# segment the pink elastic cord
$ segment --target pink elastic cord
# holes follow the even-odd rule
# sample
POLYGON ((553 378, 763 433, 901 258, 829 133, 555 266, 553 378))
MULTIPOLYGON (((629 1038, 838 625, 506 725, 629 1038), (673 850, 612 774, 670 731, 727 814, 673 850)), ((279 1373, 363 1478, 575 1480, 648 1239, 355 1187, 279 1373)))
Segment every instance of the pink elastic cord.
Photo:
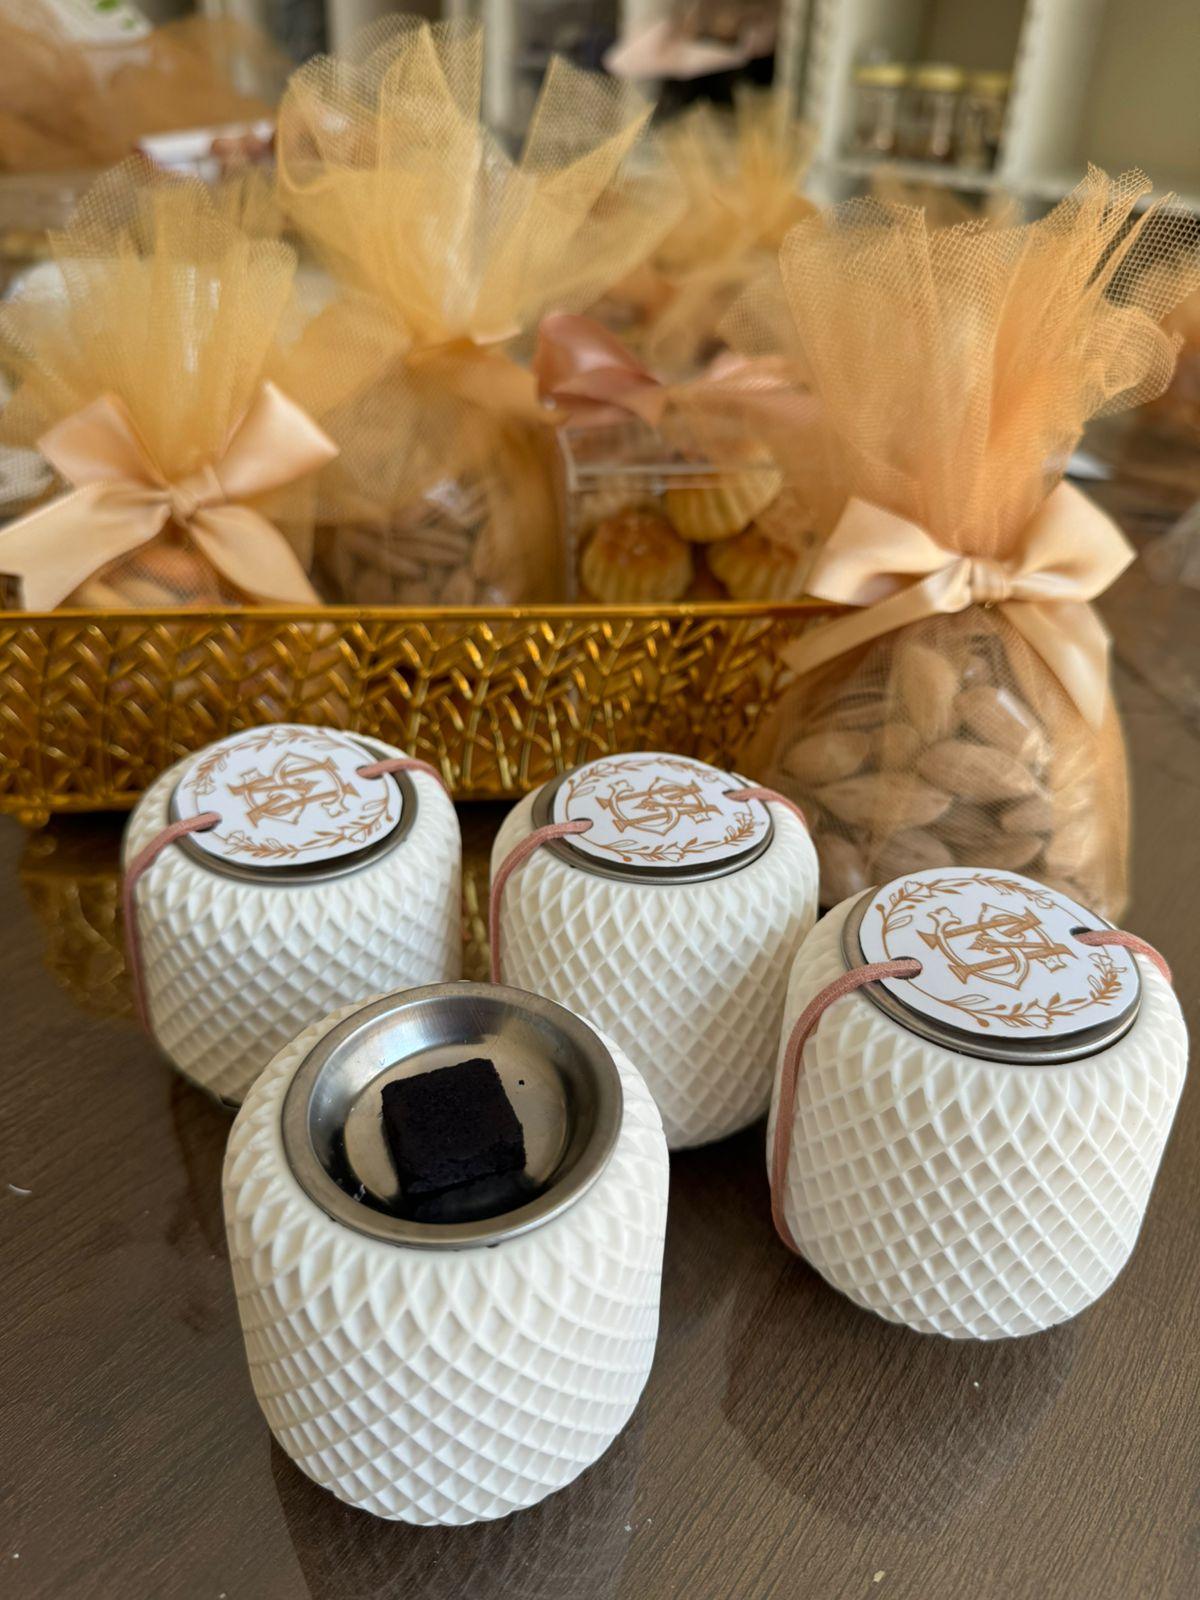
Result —
MULTIPOLYGON (((145 997, 141 946, 135 892, 139 879, 167 847, 186 835, 207 830, 220 823, 219 812, 207 812, 170 824, 151 840, 129 865, 125 872, 122 889, 122 905, 129 967, 137 1016, 143 1027, 149 1032, 149 1020, 145 997)), ((415 758, 386 758, 357 768, 358 775, 366 780, 408 770, 422 771, 432 777, 445 789, 445 784, 439 772, 428 763, 415 758)))
POLYGON ((445 791, 446 785, 442 776, 431 764, 416 758, 401 757, 384 759, 363 766, 357 769, 358 776, 367 779, 375 778, 406 771, 420 771, 434 778, 445 791))
POLYGON ((1116 929, 1102 929, 1088 932, 1079 932, 1075 936, 1079 943, 1090 946, 1119 946, 1146 957, 1153 962, 1169 985, 1173 982, 1171 969, 1166 961, 1154 947, 1137 936, 1116 929))
MULTIPOLYGON (((819 992, 796 1020, 784 1052, 771 1165, 772 1218, 779 1236, 796 1254, 800 1253, 784 1218, 784 1188, 795 1113, 795 1101, 804 1048, 825 1010, 840 998, 869 983, 887 978, 912 978, 922 971, 920 962, 911 957, 894 961, 871 964, 847 971, 819 992)), ((1078 942, 1088 946, 1119 946, 1146 957, 1153 962, 1169 984, 1172 980, 1170 968, 1159 952, 1140 937, 1118 930, 1104 929, 1075 934, 1078 942)))
POLYGON ((770 1178, 772 1218, 780 1238, 795 1253, 800 1253, 784 1217, 784 1191, 795 1112, 796 1095, 805 1046, 827 1008, 841 998, 870 983, 889 978, 909 978, 917 976, 922 970, 921 963, 913 957, 869 964, 846 971, 816 994, 795 1022, 784 1052, 772 1153, 770 1178))
POLYGON ((784 807, 797 817, 803 827, 808 828, 807 820, 804 813, 796 803, 784 795, 768 787, 749 786, 739 790, 727 791, 727 798, 737 801, 751 801, 756 800, 766 804, 774 803, 784 807))
POLYGON ((132 984, 136 1015, 143 1028, 149 1031, 150 1027, 144 992, 142 960, 135 891, 138 881, 166 847, 188 834, 205 831, 215 826, 220 820, 219 814, 211 811, 171 823, 152 839, 129 864, 124 875, 122 887, 122 910, 126 941, 128 965, 132 984))
POLYGON ((489 938, 491 965, 490 975, 492 984, 501 984, 500 916, 503 891, 510 876, 543 844, 555 839, 588 831, 592 825, 591 820, 581 819, 549 824, 535 830, 519 842, 501 863, 492 880, 489 898, 489 938))

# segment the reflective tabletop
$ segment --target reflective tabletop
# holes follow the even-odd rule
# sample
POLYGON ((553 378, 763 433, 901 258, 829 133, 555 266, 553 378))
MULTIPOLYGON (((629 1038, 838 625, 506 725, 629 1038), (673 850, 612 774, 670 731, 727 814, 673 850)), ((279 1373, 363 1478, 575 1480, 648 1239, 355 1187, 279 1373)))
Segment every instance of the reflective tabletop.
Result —
MULTIPOLYGON (((947 1343, 886 1324, 851 1306, 771 1233, 761 1125, 719 1145, 673 1157, 660 1344, 647 1393, 615 1448, 566 1491, 503 1523, 440 1531, 385 1524, 345 1506, 307 1480, 272 1442, 251 1393, 226 1256, 219 1180, 230 1115, 171 1073, 133 1022, 118 925, 118 817, 57 823, 36 834, 0 824, 0 1012, 6 1039, 0 1189, 3 1301, 0 1408, 5 1449, 0 1591, 41 1600, 400 1600, 830 1600, 858 1596, 903 1600, 1194 1597, 1200 1582, 1195 1500, 1200 1401, 1200 1207, 1200 1088, 1188 1084, 1134 1258, 1113 1289, 1076 1321, 1034 1338, 986 1345, 947 1343)), ((1194 1040, 1200 1033, 1200 591, 1158 586, 1138 567, 1106 597, 1135 790, 1135 899, 1125 921, 1171 960, 1194 1040)), ((1124 461, 1119 479, 1095 490, 1141 544, 1200 490, 1170 470, 1124 461)), ((487 855, 503 807, 464 807, 466 977, 484 978, 487 855)))

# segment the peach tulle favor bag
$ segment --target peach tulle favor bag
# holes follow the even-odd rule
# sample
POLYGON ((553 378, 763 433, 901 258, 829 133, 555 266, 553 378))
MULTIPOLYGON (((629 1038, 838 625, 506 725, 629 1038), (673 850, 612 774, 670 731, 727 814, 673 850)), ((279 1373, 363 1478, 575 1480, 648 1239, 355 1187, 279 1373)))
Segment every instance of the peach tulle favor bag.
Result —
MULTIPOLYGON (((784 652, 798 679, 746 753, 747 768, 790 791, 806 809, 818 843, 826 904, 909 870, 968 863, 1033 874, 1113 917, 1124 907, 1128 874, 1128 807, 1124 747, 1109 684, 1107 634, 1091 603, 1134 557, 1121 532, 1062 474, 1087 418, 1140 403, 1163 389, 1171 374, 1176 343, 1159 326, 1167 303, 1195 279, 1186 221, 1159 207, 1138 210, 1150 187, 1139 174, 1112 181, 1094 169, 1071 195, 1033 224, 971 223, 932 232, 919 211, 855 201, 792 230, 779 258, 792 355, 819 408, 823 463, 840 507, 808 578, 812 594, 850 609, 802 634, 784 652), (1171 272, 1148 274, 1147 259, 1170 262, 1171 272)), ((750 306, 743 329, 773 325, 750 306)))
POLYGON ((67 229, 51 237, 53 263, 35 272, 17 297, 0 307, 0 357, 17 382, 0 420, 5 443, 37 447, 59 478, 53 498, 0 529, 0 567, 27 608, 316 602, 309 576, 317 476, 338 454, 322 420, 375 371, 382 357, 373 331, 358 338, 348 309, 333 318, 303 313, 294 293, 296 253, 286 244, 246 228, 261 211, 233 186, 215 193, 196 180, 164 177, 133 160, 97 181, 67 229))
POLYGON ((660 139, 665 166, 684 194, 684 207, 649 259, 615 287, 595 311, 650 366, 674 379, 700 371, 724 346, 718 325, 733 303, 777 253, 788 230, 816 209, 800 192, 813 146, 811 131, 791 115, 779 94, 743 87, 728 110, 703 101, 665 126, 660 139))
POLYGON ((673 186, 632 181, 629 159, 643 137, 649 109, 621 85, 555 59, 550 65, 519 157, 513 158, 481 120, 483 46, 480 28, 394 19, 366 31, 345 58, 315 58, 294 74, 281 105, 277 149, 280 198, 292 225, 341 283, 371 299, 401 348, 390 369, 336 419, 341 459, 327 476, 318 569, 328 597, 379 603, 499 603, 563 598, 565 581, 555 493, 553 430, 523 356, 543 312, 581 310, 648 253, 678 209, 673 186))

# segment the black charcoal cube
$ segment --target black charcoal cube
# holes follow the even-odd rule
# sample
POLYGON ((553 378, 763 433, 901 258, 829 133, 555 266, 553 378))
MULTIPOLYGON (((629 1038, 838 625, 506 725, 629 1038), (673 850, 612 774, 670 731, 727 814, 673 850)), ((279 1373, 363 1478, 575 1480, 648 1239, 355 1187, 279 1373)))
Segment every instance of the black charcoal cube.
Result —
POLYGON ((526 1158, 523 1131, 493 1063, 484 1057, 386 1083, 382 1091, 382 1112, 385 1135, 403 1194, 407 1198, 439 1194, 456 1186, 524 1169, 526 1158))

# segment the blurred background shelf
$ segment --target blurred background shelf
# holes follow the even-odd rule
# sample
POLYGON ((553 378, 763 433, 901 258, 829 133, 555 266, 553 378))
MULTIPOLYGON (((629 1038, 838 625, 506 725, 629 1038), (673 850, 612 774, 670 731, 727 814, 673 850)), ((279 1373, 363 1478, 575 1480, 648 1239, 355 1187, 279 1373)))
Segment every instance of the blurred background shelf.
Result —
POLYGON ((1200 16, 1193 0, 994 0, 976 5, 959 0, 785 0, 786 25, 780 29, 793 54, 778 64, 777 82, 816 131, 816 153, 810 187, 816 198, 836 201, 861 190, 879 170, 900 181, 957 190, 967 196, 1005 193, 1034 214, 1072 188, 1092 161, 1115 173, 1138 165, 1153 175, 1159 192, 1173 190, 1187 206, 1200 210, 1200 16), (928 162, 876 159, 854 150, 855 73, 871 61, 950 63, 968 74, 985 71, 1009 74, 1011 82, 995 165, 987 172, 928 162))
MULTIPOLYGON (((1200 210, 1200 13, 1195 0, 778 0, 774 59, 765 63, 782 97, 815 128, 815 152, 809 187, 818 200, 837 200, 867 189, 877 172, 898 183, 949 190, 980 204, 1002 192, 1034 215, 1071 188, 1091 160, 1115 172, 1139 165, 1190 207, 1200 210), (984 171, 950 162, 879 159, 854 148, 856 72, 884 61, 905 66, 944 63, 965 74, 1006 74, 1011 85, 994 164, 984 171)), ((336 49, 361 26, 391 11, 483 18, 487 27, 486 106, 493 124, 508 137, 518 139, 533 103, 544 64, 555 50, 594 68, 614 42, 628 41, 669 18, 680 28, 727 32, 739 12, 763 14, 758 0, 486 0, 269 0, 201 0, 202 8, 254 21, 301 45, 318 36, 336 49)), ((693 90, 672 97, 670 82, 647 78, 642 87, 675 103, 693 90)), ((714 92, 708 79, 694 84, 696 94, 714 92)), ((159 0, 157 11, 179 9, 171 0, 159 0)))

